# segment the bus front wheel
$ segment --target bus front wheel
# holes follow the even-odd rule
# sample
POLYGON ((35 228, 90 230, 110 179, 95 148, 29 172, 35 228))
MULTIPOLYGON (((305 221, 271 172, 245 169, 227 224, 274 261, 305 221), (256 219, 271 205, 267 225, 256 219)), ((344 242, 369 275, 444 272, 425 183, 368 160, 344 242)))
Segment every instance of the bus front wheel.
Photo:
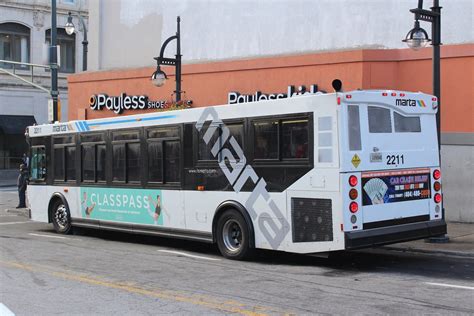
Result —
POLYGON ((68 208, 62 201, 58 199, 53 205, 52 210, 51 217, 54 228, 57 233, 64 234, 68 234, 72 232, 72 229, 70 213, 68 208))
POLYGON ((234 209, 231 209, 224 212, 217 221, 217 243, 220 251, 223 256, 229 259, 240 260, 249 257, 252 249, 250 247, 250 238, 249 229, 243 216, 239 212, 234 209))

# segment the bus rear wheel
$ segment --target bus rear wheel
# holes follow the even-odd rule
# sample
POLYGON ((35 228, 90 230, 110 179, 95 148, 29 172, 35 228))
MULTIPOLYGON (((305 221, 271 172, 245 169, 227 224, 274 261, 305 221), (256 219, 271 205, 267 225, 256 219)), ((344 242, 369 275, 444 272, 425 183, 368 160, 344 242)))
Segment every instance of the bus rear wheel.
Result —
POLYGON ((51 217, 54 229, 57 233, 64 234, 70 234, 72 231, 71 219, 69 209, 61 200, 57 200, 53 205, 52 210, 51 217))
POLYGON ((216 233, 218 247, 221 253, 225 258, 237 260, 241 260, 249 257, 251 253, 249 228, 243 216, 239 212, 234 209, 231 209, 224 212, 218 220, 216 233))

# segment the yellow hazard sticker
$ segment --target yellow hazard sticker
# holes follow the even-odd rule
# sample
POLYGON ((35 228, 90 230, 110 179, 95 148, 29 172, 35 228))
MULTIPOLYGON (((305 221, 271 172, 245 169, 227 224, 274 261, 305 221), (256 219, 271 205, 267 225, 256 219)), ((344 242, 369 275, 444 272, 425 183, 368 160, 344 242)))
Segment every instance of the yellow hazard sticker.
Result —
POLYGON ((361 161, 359 156, 356 154, 355 153, 351 161, 355 168, 357 168, 359 165, 361 161))

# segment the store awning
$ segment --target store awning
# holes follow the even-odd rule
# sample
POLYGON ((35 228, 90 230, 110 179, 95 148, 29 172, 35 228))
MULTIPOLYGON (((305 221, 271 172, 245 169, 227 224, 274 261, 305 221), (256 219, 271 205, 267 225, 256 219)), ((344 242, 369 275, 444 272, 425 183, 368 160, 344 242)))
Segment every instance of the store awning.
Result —
POLYGON ((11 135, 20 134, 24 134, 26 127, 36 124, 34 116, 10 115, 0 115, 0 130, 5 134, 11 135))

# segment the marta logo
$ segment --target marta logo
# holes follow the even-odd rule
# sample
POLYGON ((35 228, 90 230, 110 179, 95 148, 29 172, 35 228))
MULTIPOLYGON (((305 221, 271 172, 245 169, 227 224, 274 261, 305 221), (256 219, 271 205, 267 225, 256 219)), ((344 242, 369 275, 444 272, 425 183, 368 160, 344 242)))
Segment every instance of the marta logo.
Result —
POLYGON ((416 100, 410 99, 396 99, 396 106, 411 106, 415 107, 417 103, 416 100))

